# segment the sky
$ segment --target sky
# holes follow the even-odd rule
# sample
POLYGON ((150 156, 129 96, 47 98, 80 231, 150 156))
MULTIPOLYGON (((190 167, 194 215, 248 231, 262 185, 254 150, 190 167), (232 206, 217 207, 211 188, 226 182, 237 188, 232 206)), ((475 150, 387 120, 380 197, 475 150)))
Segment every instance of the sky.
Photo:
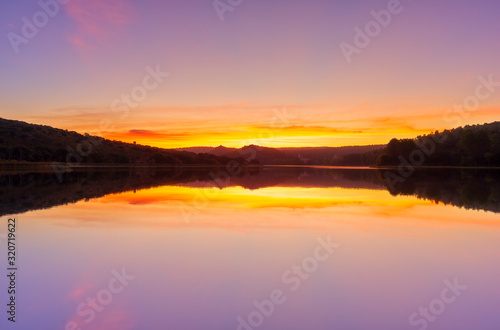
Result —
POLYGON ((111 139, 170 148, 196 146, 219 146, 239 147, 250 144, 278 147, 330 146, 384 144, 392 138, 409 138, 439 130, 494 121, 500 119, 500 19, 500 2, 496 0, 375 0, 371 1, 351 0, 142 0, 24 0, 1 3, 0 20, 0 117, 94 134, 111 139))

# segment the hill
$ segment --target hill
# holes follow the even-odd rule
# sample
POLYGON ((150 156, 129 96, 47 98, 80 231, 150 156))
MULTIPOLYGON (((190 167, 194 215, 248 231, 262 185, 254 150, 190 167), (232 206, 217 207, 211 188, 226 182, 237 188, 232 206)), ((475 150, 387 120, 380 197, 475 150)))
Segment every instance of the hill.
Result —
POLYGON ((260 164, 269 165, 361 165, 366 166, 373 165, 377 157, 382 151, 385 145, 354 146, 336 147, 303 147, 281 148, 271 148, 253 145, 249 145, 241 148, 228 148, 223 146, 219 146, 215 148, 207 147, 194 147, 178 149, 179 150, 210 153, 218 156, 237 157, 243 156, 247 159, 251 159, 255 158, 260 164), (363 157, 363 162, 360 161, 363 157))
MULTIPOLYGON (((231 158, 218 156, 206 153, 201 153, 164 149, 109 140, 87 134, 83 135, 73 131, 53 128, 49 126, 38 125, 0 118, 0 161, 51 162, 78 164, 152 164, 175 165, 197 165, 214 166, 226 164, 231 158)), ((244 165, 248 163, 242 157, 238 157, 238 163, 244 165)))
POLYGON ((295 148, 281 148, 277 149, 288 155, 297 157, 306 165, 323 165, 346 166, 366 166, 373 165, 377 157, 382 150, 386 145, 369 145, 367 146, 354 146, 332 147, 317 147, 295 148))
POLYGON ((280 149, 264 147, 255 145, 250 145, 239 148, 229 148, 221 145, 215 148, 199 147, 195 147, 179 149, 184 151, 191 150, 193 151, 198 150, 206 152, 213 155, 224 157, 235 158, 244 157, 245 159, 254 161, 264 165, 303 165, 303 162, 295 155, 286 153, 280 150, 280 149))
POLYGON ((461 127, 418 137, 414 139, 392 139, 378 158, 376 164, 380 166, 397 166, 403 163, 407 162, 415 166, 478 166, 483 167, 485 166, 496 167, 500 166, 500 121, 491 123, 461 127))

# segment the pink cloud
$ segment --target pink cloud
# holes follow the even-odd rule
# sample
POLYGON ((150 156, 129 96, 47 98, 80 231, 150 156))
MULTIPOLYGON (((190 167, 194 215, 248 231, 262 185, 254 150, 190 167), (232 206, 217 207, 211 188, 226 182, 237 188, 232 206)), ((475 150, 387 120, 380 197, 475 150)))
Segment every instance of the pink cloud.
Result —
POLYGON ((77 30, 68 38, 69 42, 81 50, 89 50, 94 49, 97 45, 105 43, 113 36, 119 32, 123 27, 131 22, 134 11, 131 5, 125 0, 72 0, 65 7, 69 17, 77 24, 77 30))

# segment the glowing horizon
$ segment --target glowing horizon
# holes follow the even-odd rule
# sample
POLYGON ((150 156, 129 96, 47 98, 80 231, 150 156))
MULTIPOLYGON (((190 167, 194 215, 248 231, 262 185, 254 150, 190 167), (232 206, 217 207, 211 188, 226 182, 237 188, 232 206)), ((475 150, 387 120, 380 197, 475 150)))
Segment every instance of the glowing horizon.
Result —
MULTIPOLYGON (((386 144, 393 138, 411 138, 461 126, 487 123, 495 121, 497 109, 477 110, 474 114, 475 122, 457 117, 459 126, 446 125, 447 121, 441 119, 439 114, 397 118, 366 117, 360 120, 345 118, 336 122, 312 121, 308 118, 299 118, 296 111, 286 109, 280 110, 276 108, 271 111, 267 110, 271 119, 268 124, 244 120, 245 114, 239 114, 239 118, 233 117, 235 124, 224 118, 216 118, 211 121, 203 120, 186 120, 181 118, 165 119, 166 122, 176 121, 177 128, 173 129, 158 121, 153 124, 148 124, 147 118, 134 118, 134 124, 128 119, 123 121, 118 117, 105 116, 100 113, 77 115, 70 116, 78 118, 74 121, 66 116, 31 116, 26 121, 30 123, 48 125, 56 128, 72 130, 82 134, 87 133, 108 139, 169 149, 195 147, 216 147, 220 145, 237 148, 253 144, 268 147, 330 147, 376 145, 386 144), (279 124, 277 119, 284 118, 283 114, 303 123, 302 125, 290 124, 291 119, 286 119, 285 123, 279 124), (412 126, 405 124, 405 120, 411 120, 416 124, 412 126), (146 127, 149 129, 133 129, 132 127, 146 127), (85 124, 93 121, 94 125, 85 124), (107 124, 103 128, 103 120, 107 124)), ((15 117, 6 119, 19 120, 15 117)))

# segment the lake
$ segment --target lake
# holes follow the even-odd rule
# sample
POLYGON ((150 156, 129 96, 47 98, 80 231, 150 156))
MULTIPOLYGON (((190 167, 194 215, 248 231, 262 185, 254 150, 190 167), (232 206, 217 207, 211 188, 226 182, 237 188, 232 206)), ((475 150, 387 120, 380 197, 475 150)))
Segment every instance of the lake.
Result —
MULTIPOLYGON (((371 329, 469 329, 500 330, 500 170, 431 169, 419 170, 395 185, 387 182, 387 170, 397 176, 396 170, 298 167, 247 168, 240 173, 228 173, 223 169, 191 168, 81 168, 65 174, 60 182, 53 173, 42 170, 0 171, 0 214, 4 220, 0 231, 2 266, 7 273, 7 219, 15 217, 16 231, 16 329, 298 329, 371 329)), ((3 276, 0 289, 3 304, 9 303, 7 292, 10 278, 3 276)), ((2 330, 12 325, 4 311, 0 324, 2 330)))

